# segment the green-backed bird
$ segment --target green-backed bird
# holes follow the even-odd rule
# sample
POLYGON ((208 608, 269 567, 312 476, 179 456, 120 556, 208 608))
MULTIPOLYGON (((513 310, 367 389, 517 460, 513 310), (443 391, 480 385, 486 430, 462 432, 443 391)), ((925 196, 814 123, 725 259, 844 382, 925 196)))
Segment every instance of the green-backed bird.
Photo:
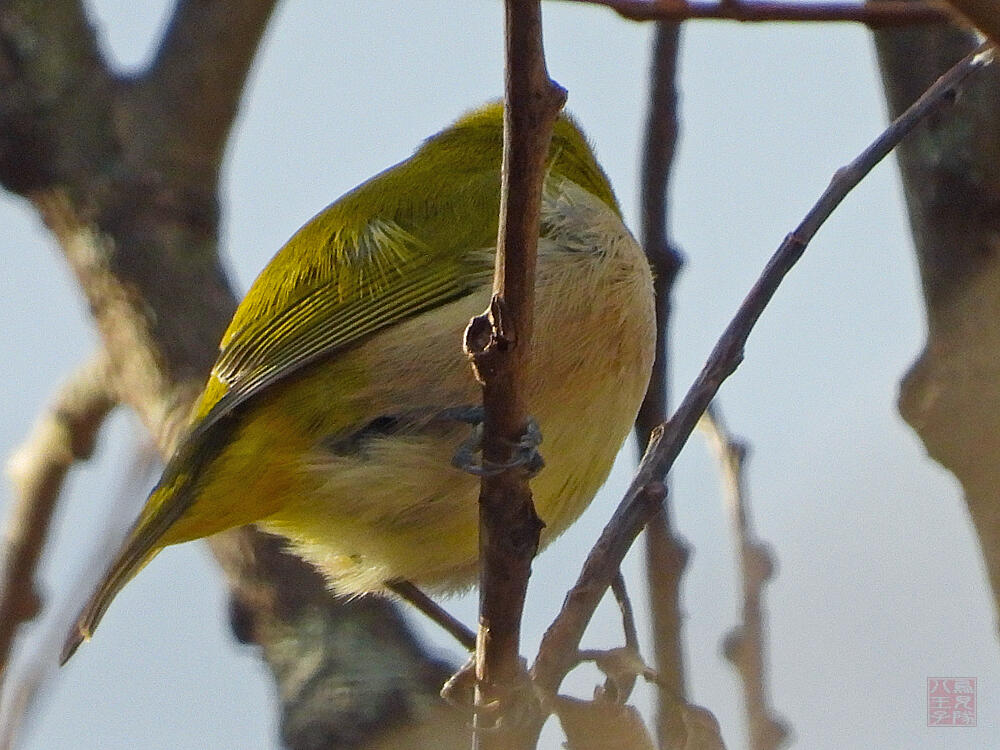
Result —
MULTIPOLYGON (((291 549, 316 566, 339 595, 378 592, 397 579, 440 593, 474 584, 478 555, 478 478, 452 462, 466 440, 482 394, 461 346, 463 329, 489 305, 498 226, 503 138, 503 107, 495 102, 466 115, 427 140, 408 159, 374 176, 321 211, 290 239, 254 282, 220 343, 220 353, 185 433, 128 537, 67 640, 64 660, 91 634, 117 592, 163 548, 249 523, 287 538, 291 549)), ((652 276, 643 251, 625 226, 608 180, 577 124, 564 113, 554 125, 541 204, 533 334, 526 385, 527 404, 544 437, 545 468, 531 481, 544 547, 579 517, 604 481, 634 419, 649 380, 655 341, 652 276)))

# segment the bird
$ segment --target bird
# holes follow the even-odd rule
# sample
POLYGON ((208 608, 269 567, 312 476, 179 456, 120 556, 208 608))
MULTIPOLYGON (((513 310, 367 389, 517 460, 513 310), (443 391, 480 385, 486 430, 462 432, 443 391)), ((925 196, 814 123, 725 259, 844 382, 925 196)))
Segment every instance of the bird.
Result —
MULTIPOLYGON (((478 560, 478 477, 455 461, 481 414, 482 393, 461 346, 464 327, 490 304, 500 205, 504 103, 495 101, 468 112, 425 141, 408 158, 372 177, 319 212, 290 238, 252 284, 220 342, 219 355, 176 448, 126 539, 67 637, 62 663, 91 635, 116 595, 161 549, 248 524, 285 538, 290 550, 318 568, 336 595, 384 594, 398 580, 439 595, 464 590, 475 584, 478 560)), ((656 352, 652 273, 641 247, 627 228, 611 186, 578 122, 562 112, 554 124, 542 192, 530 361, 524 387, 529 412, 542 433, 545 466, 531 482, 544 548, 578 518, 606 479, 642 402, 656 352)))

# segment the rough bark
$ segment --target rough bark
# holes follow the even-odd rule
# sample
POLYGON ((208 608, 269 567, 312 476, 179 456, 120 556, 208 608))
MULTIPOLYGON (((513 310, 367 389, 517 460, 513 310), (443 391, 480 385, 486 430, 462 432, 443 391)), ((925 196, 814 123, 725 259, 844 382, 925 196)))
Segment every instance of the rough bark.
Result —
MULTIPOLYGON (((963 487, 970 515, 980 540, 995 600, 1000 602, 1000 356, 1000 161, 1000 69, 993 65, 970 82, 954 106, 939 118, 931 118, 899 146, 898 155, 926 305, 928 333, 924 350, 901 382, 899 405, 901 414, 920 436, 929 454, 956 475, 963 487)), ((890 112, 897 113, 952 63, 978 44, 972 33, 957 27, 935 27, 919 30, 876 31, 874 37, 890 112)))

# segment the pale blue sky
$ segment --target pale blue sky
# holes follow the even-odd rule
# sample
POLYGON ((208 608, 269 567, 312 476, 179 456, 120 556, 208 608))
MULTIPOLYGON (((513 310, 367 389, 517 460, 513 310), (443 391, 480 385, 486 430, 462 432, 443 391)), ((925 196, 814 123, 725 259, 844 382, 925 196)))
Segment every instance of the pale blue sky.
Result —
MULTIPOLYGON (((773 704, 792 725, 801 748, 906 747, 961 749, 996 745, 1000 704, 1000 662, 982 567, 955 481, 932 462, 894 410, 897 382, 922 345, 924 324, 915 267, 894 165, 886 163, 857 189, 822 230, 749 339, 746 362, 720 392, 730 428, 752 442, 749 485, 756 527, 777 553, 779 576, 766 592, 773 704), (928 676, 978 676, 980 681, 978 729, 927 729, 924 685, 928 676)), ((501 4, 485 0, 467 2, 290 0, 279 6, 250 84, 225 169, 222 249, 240 288, 245 288, 274 251, 310 216, 360 180, 407 156, 420 141, 466 109, 501 93, 501 4)), ((707 22, 688 25, 682 44, 683 131, 673 193, 673 234, 689 260, 677 286, 673 349, 675 393, 686 387, 766 259, 824 188, 833 171, 853 157, 885 123, 868 33, 852 26, 755 26, 707 22)), ((228 634, 221 583, 205 548, 194 543, 165 552, 124 591, 94 639, 51 680, 19 745, 24 750, 276 748, 272 691, 251 649, 234 645, 228 634)), ((7 455, 20 441, 57 383, 96 347, 86 312, 52 242, 23 201, 3 198, 0 207, 6 242, 0 285, 0 322, 9 333, 0 368, 8 396, 0 402, 0 453, 7 455)), ((569 90, 569 106, 588 132, 635 227, 639 142, 644 115, 651 27, 627 22, 602 9, 550 2, 544 7, 549 72, 569 90)), ((716 711, 731 749, 744 744, 738 685, 718 646, 739 612, 730 540, 716 468, 700 437, 694 436, 673 477, 677 521, 695 551, 685 583, 686 634, 693 699, 716 711)), ((118 497, 141 503, 142 488, 127 477, 139 428, 122 415, 112 421, 96 461, 73 472, 43 572, 50 603, 64 598, 118 497)), ((590 543, 620 495, 635 456, 630 448, 584 520, 538 560, 528 607, 525 652, 531 654, 590 543)), ((162 22, 164 2, 94 1, 103 38, 123 65, 141 65, 162 22)), ((618 644, 617 616, 606 606, 586 642, 593 646, 618 644)), ((595 675, 586 671, 568 684, 579 695, 589 695, 595 675)), ((467 622, 475 620, 469 597, 450 604, 467 622)), ((431 625, 421 631, 454 653, 431 625)), ((0 490, 0 511, 8 507, 10 488, 0 490)))

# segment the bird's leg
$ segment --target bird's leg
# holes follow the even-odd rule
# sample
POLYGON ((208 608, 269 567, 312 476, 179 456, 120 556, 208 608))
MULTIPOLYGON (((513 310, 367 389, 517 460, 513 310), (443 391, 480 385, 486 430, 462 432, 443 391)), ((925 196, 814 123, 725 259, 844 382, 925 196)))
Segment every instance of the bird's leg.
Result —
MULTIPOLYGON (((442 697, 451 704, 462 707, 472 706, 474 702, 474 690, 476 682, 476 664, 475 659, 476 635, 418 588, 410 581, 399 579, 386 582, 385 587, 412 605, 456 638, 461 645, 471 652, 467 661, 443 686, 440 692, 442 697)), ((516 694, 530 693, 531 681, 522 663, 522 679, 516 694)), ((499 705, 478 708, 487 713, 499 713, 500 709, 499 705)), ((517 701, 511 701, 515 706, 517 701)))
POLYGON ((512 467, 522 467, 533 477, 544 467, 544 462, 538 448, 542 441, 541 429, 535 419, 529 418, 521 438, 512 445, 514 453, 510 461, 501 463, 489 462, 476 456, 482 449, 482 427, 484 411, 482 406, 467 406, 443 410, 436 418, 465 422, 472 426, 472 435, 461 444, 452 459, 453 466, 478 476, 492 476, 512 467))
POLYGON ((412 583, 406 580, 399 579, 386 582, 385 587, 420 611, 454 637, 463 647, 472 652, 466 662, 442 687, 440 693, 445 700, 453 705, 465 707, 472 705, 476 675, 475 664, 476 635, 412 583))
POLYGON ((416 608, 454 637, 465 648, 470 651, 474 651, 476 647, 476 634, 454 617, 408 580, 397 579, 386 582, 385 587, 416 608))

